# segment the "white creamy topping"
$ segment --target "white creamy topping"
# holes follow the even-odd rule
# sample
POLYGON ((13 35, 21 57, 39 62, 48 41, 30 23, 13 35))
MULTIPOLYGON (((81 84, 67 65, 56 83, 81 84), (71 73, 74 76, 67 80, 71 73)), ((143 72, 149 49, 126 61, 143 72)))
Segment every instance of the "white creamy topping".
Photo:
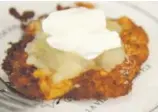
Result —
POLYGON ((95 58, 105 51, 108 50, 115 48, 121 47, 121 41, 118 33, 114 31, 109 31, 106 27, 106 23, 105 19, 106 19, 105 15, 103 11, 98 9, 77 8, 72 8, 70 9, 61 11, 53 12, 44 20, 42 21, 42 25, 43 31, 49 35, 47 39, 47 43, 53 48, 68 52, 75 52, 86 59, 93 59, 95 58))
POLYGON ((111 71, 116 65, 120 64, 124 61, 125 57, 125 51, 121 45, 121 41, 119 36, 117 32, 106 30, 106 24, 107 24, 107 28, 112 28, 116 31, 121 32, 121 27, 112 21, 111 22, 107 21, 107 23, 106 22, 106 18, 103 11, 97 9, 75 8, 67 10, 61 11, 51 13, 46 19, 42 21, 42 25, 43 31, 37 33, 35 39, 26 46, 25 51, 28 54, 27 63, 35 66, 40 69, 45 70, 49 70, 51 74, 53 84, 54 83, 59 83, 64 80, 71 79, 77 77, 87 70, 92 69, 98 68, 103 68, 107 71, 111 71))

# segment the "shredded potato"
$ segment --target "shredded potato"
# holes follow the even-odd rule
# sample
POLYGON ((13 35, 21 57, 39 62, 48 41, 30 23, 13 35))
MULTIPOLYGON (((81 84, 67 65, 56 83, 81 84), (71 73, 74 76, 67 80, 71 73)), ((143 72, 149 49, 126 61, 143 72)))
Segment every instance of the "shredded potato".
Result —
MULTIPOLYGON (((90 98, 99 99, 121 96, 127 94, 131 89, 132 85, 132 81, 137 75, 143 62, 147 60, 149 54, 148 45, 148 37, 144 30, 140 27, 135 24, 127 17, 123 17, 114 20, 109 18, 107 21, 107 28, 119 32, 123 45, 123 49, 115 49, 114 51, 110 51, 110 53, 104 54, 100 58, 95 60, 95 61, 99 67, 94 66, 91 68, 85 70, 81 69, 85 61, 81 64, 77 70, 78 74, 73 77, 68 78, 55 83, 53 79, 54 75, 58 69, 50 70, 53 65, 55 69, 59 67, 55 61, 57 60, 51 61, 50 59, 50 67, 42 65, 38 67, 27 63, 29 56, 25 50, 26 46, 35 39, 35 34, 41 31, 40 21, 32 21, 26 28, 24 37, 17 43, 12 45, 11 49, 8 49, 7 56, 4 61, 3 68, 9 76, 11 83, 15 85, 17 90, 26 96, 30 98, 37 98, 44 99, 48 100, 53 99, 60 97, 68 98, 72 98, 80 100, 81 99, 92 99, 90 98)), ((75 64, 67 63, 67 65, 64 65, 62 69, 65 71, 61 73, 69 75, 71 72, 71 67, 69 70, 69 66, 75 66, 75 64)), ((94 5, 90 4, 86 4, 81 2, 77 2, 75 6, 83 6, 89 8, 94 8, 94 5)), ((74 69, 74 74, 77 71, 74 69)), ((57 73, 56 77, 60 76, 57 73)), ((31 60, 36 60, 32 58, 31 60)), ((49 60, 46 62, 49 63, 49 60)), ((59 65, 62 66, 62 64, 59 65)))

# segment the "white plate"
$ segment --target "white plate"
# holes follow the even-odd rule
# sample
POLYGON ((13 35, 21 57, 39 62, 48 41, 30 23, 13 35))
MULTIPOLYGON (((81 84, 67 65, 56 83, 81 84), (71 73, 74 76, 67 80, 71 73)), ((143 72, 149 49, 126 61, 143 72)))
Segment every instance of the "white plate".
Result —
MULTIPOLYGON (((65 101, 61 101, 60 104, 56 105, 55 103, 56 101, 45 102, 45 104, 37 106, 36 108, 31 109, 27 109, 21 112, 29 111, 27 112, 45 112, 43 111, 50 112, 148 112, 155 107, 158 103, 158 96, 157 98, 158 92, 158 76, 157 72, 158 60, 158 54, 157 50, 158 46, 158 22, 153 19, 145 13, 142 13, 142 11, 137 9, 135 9, 129 5, 125 4, 121 2, 98 2, 97 5, 99 7, 105 11, 105 14, 111 17, 117 18, 125 15, 131 18, 136 23, 141 26, 145 29, 149 36, 150 42, 149 49, 150 47, 150 55, 148 61, 144 64, 139 77, 137 77, 133 83, 133 88, 131 92, 127 95, 116 99, 110 99, 106 101, 76 101, 78 102, 73 101, 69 102, 65 101)), ((52 11, 55 9, 56 2, 1 2, 0 5, 1 12, 0 15, 0 24, 1 22, 0 29, 0 62, 3 62, 2 61, 5 56, 5 52, 8 47, 9 47, 7 43, 11 41, 15 42, 16 41, 20 38, 21 34, 19 27, 19 22, 12 17, 8 14, 8 8, 13 7, 13 6, 22 11, 25 10, 31 9, 35 11, 37 15, 38 15, 52 11)), ((7 78, 5 74, 1 69, 0 71, 0 76, 7 80, 7 78)), ((65 3, 67 4, 71 4, 73 3, 67 2, 65 3)))

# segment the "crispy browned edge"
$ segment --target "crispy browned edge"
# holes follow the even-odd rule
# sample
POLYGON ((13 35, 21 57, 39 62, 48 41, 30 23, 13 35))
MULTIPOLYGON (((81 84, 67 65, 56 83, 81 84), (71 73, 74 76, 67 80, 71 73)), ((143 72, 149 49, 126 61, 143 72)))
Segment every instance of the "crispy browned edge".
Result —
POLYGON ((17 90, 25 96, 31 98, 43 98, 43 94, 40 91, 40 89, 38 85, 38 79, 34 78, 32 74, 36 69, 37 68, 31 65, 27 65, 26 63, 27 55, 24 51, 24 49, 29 41, 30 43, 34 37, 25 35, 19 42, 12 44, 11 49, 10 47, 7 51, 7 55, 2 65, 2 67, 7 74, 11 83, 17 88, 17 90))
MULTIPOLYGON (((126 29, 126 25, 121 27, 125 27, 125 31, 121 33, 122 40, 125 45, 125 49, 126 47, 133 48, 130 50, 135 50, 137 54, 130 54, 133 51, 129 51, 129 55, 129 59, 124 61, 121 65, 119 65, 109 73, 107 73, 103 70, 93 70, 93 69, 86 72, 82 75, 72 80, 74 84, 79 84, 80 86, 79 88, 75 88, 71 91, 63 96, 63 98, 71 98, 79 100, 80 99, 88 99, 92 98, 97 99, 101 99, 111 97, 115 97, 124 95, 128 93, 131 89, 132 81, 135 76, 139 72, 141 64, 146 60, 148 56, 148 52, 147 45, 148 41, 147 36, 143 29, 140 27, 135 26, 134 23, 130 23, 134 25, 132 27, 128 26, 126 29), (129 75, 121 75, 120 71, 122 67, 130 67, 131 71, 130 71, 129 75), (142 31, 144 35, 140 37, 137 33, 138 33, 142 31), (141 50, 144 54, 143 50, 145 49, 145 54, 139 55, 141 56, 138 55, 141 50), (131 35, 137 34, 139 37, 136 37, 136 39, 131 35), (143 45, 138 45, 138 44, 142 44, 143 45), (102 74, 104 75, 99 75, 102 74)), ((24 35, 20 41, 14 44, 12 44, 12 47, 7 50, 7 55, 2 65, 3 70, 7 73, 10 81, 17 89, 17 90, 25 96, 29 98, 35 98, 44 99, 44 95, 43 94, 40 90, 40 88, 38 84, 38 79, 37 79, 33 77, 33 73, 36 69, 37 68, 32 65, 30 65, 26 64, 27 55, 24 50, 27 44, 27 43, 31 42, 34 38, 35 37, 29 34, 24 34, 24 35)), ((120 24, 124 25, 124 21, 120 20, 120 24)), ((57 6, 58 10, 62 10, 61 7, 57 6)), ((125 20, 127 19, 127 21, 131 22, 127 17, 125 20)))

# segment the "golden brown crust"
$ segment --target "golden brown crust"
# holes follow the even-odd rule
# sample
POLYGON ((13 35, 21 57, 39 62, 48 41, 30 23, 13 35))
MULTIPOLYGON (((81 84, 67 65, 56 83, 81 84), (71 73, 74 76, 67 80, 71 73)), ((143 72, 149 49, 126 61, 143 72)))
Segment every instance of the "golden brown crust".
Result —
POLYGON ((103 70, 90 70, 86 72, 82 76, 74 79, 74 84, 76 84, 80 85, 79 87, 74 89, 64 96, 67 98, 71 98, 79 100, 80 99, 101 99, 105 98, 121 96, 127 94, 131 87, 131 83, 129 80, 127 83, 127 78, 125 77, 119 77, 121 76, 120 74, 116 74, 116 76, 110 75, 109 75, 103 70), (121 81, 123 82, 120 82, 121 81))
POLYGON ((32 74, 36 69, 37 68, 31 65, 27 65, 26 63, 27 55, 24 51, 24 47, 25 48, 27 43, 33 40, 34 37, 30 36, 24 36, 18 43, 12 44, 12 47, 8 49, 6 58, 4 60, 2 67, 7 74, 8 74, 10 82, 15 86, 17 90, 25 96, 31 98, 38 98, 43 99, 43 94, 42 94, 38 85, 38 79, 34 78, 32 74))
POLYGON ((85 7, 91 9, 95 8, 94 4, 86 2, 77 2, 75 3, 77 7, 85 7))
POLYGON ((116 67, 110 72, 109 73, 104 70, 105 69, 95 70, 93 69, 85 72, 84 74, 74 79, 73 80, 74 85, 78 85, 80 86, 76 88, 71 91, 67 94, 65 95, 66 99, 68 97, 76 99, 98 99, 105 98, 122 96, 128 93, 131 89, 132 81, 133 79, 137 74, 140 69, 140 65, 139 67, 135 60, 131 59, 130 60, 126 60, 121 64, 116 67))
MULTIPOLYGON (((78 100, 81 99, 99 99, 111 97, 116 97, 124 95, 128 93, 131 89, 132 81, 136 76, 140 69, 141 65, 148 57, 149 53, 147 45, 148 43, 148 39, 147 35, 144 30, 140 27, 134 24, 128 17, 123 17, 115 21, 119 23, 122 28, 122 30, 120 35, 123 42, 125 51, 128 57, 122 64, 116 66, 112 71, 108 72, 102 69, 92 69, 85 72, 80 76, 58 85, 53 85, 48 76, 38 76, 34 77, 38 70, 34 66, 26 64, 27 55, 24 51, 25 45, 34 39, 33 35, 37 32, 35 31, 41 30, 39 25, 39 21, 35 21, 31 23, 26 27, 25 32, 27 36, 24 36, 21 41, 16 44, 13 44, 11 48, 8 50, 8 54, 3 63, 3 68, 8 75, 11 82, 21 93, 29 97, 39 98, 43 99, 50 99, 58 97, 62 97, 64 94, 64 98, 68 98, 70 97, 78 100), (73 89, 63 89, 65 85, 70 86, 74 85, 73 89), (57 96, 52 92, 57 91, 57 96)), ((42 74, 45 75, 47 74, 42 74)))

